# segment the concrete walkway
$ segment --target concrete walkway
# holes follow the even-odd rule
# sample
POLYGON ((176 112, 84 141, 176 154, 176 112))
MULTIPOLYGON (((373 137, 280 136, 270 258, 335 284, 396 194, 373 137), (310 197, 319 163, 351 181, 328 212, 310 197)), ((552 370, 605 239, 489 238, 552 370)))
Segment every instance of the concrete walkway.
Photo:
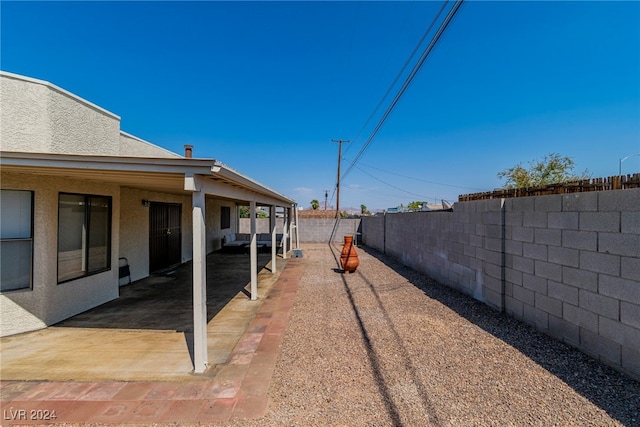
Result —
MULTIPOLYGON (((278 275, 278 279, 265 290, 264 280, 260 282, 262 291, 258 303, 247 304, 248 298, 241 292, 222 308, 209 324, 210 345, 214 351, 213 359, 214 365, 205 375, 188 375, 183 366, 174 360, 184 361, 184 357, 176 357, 164 348, 148 347, 153 344, 179 348, 168 334, 179 335, 176 331, 110 330, 110 352, 124 351, 146 357, 146 364, 152 356, 154 365, 165 369, 145 369, 141 366, 122 366, 122 371, 106 371, 114 368, 112 363, 89 372, 69 366, 65 367, 74 353, 69 348, 53 350, 62 360, 33 365, 29 369, 18 369, 3 356, 27 338, 36 343, 38 337, 53 330, 54 337, 46 344, 66 342, 68 348, 74 339, 85 340, 93 334, 105 333, 103 329, 89 330, 78 327, 77 322, 89 321, 87 317, 73 320, 69 324, 30 334, 24 334, 2 342, 3 364, 0 392, 2 400, 2 425, 65 423, 92 423, 109 424, 165 422, 170 423, 205 423, 240 418, 253 418, 263 415, 267 405, 267 394, 302 270, 300 263, 295 260, 288 260, 289 266, 278 275), (226 329, 228 333, 236 333, 235 345, 224 355, 226 345, 212 337, 226 329), (128 381, 96 381, 95 377, 123 375, 127 375, 128 381), (54 381, 23 381, 29 377, 45 376, 58 379, 54 381), (156 376, 155 381, 142 380, 151 373, 156 376), (64 375, 76 377, 70 381, 59 381, 64 375), (137 338, 143 338, 144 344, 136 344, 137 338), (168 371, 170 378, 161 378, 168 371), (122 339, 128 333, 131 339, 122 339), (256 308, 248 311, 249 304, 256 308)), ((82 365, 99 365, 100 360, 85 360, 82 365)), ((188 361, 188 353, 182 337, 182 347, 188 361)), ((32 352, 28 352, 27 359, 33 362, 32 352)), ((270 271, 264 269, 262 275, 270 275, 270 271)), ((45 350, 43 356, 52 358, 45 350)))

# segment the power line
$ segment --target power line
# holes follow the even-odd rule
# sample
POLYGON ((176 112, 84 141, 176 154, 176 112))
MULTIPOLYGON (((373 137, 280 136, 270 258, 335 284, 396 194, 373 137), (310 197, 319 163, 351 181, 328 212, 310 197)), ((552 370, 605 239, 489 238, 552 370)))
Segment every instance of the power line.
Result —
MULTIPOLYGON (((360 136, 378 111, 384 101, 393 89, 415 55, 419 48, 423 43, 427 36, 431 31, 437 20, 440 16, 449 0, 445 0, 433 20, 416 45, 400 70, 397 74, 394 79, 362 127, 359 131, 353 141, 357 141, 360 136)), ((348 147, 345 154, 349 151, 350 147, 348 147)))
MULTIPOLYGON (((482 189, 470 187, 456 185, 443 183, 439 182, 426 180, 419 178, 409 176, 375 167, 364 163, 360 162, 360 165, 383 172, 394 175, 414 180, 431 184, 451 187, 464 189, 467 190, 472 190, 481 192, 484 191, 489 191, 486 189, 482 189)), ((361 170, 361 168, 357 168, 361 170)))
POLYGON ((368 175, 372 178, 386 185, 395 189, 403 192, 409 194, 425 199, 429 199, 434 198, 435 200, 435 197, 433 197, 422 195, 408 191, 399 187, 393 185, 378 178, 373 175, 354 165, 354 166, 362 172, 368 175))
POLYGON ((367 140, 341 178, 343 179, 348 175, 370 144, 403 95, 410 84, 439 40, 445 30, 461 6, 464 0, 456 0, 454 4, 436 32, 407 78, 389 106, 370 135, 367 140))

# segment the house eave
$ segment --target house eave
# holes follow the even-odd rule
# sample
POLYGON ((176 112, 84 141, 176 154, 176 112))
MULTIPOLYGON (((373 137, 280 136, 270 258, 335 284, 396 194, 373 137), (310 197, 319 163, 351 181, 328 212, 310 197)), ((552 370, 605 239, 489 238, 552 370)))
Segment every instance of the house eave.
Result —
POLYGON ((263 196, 270 200, 274 200, 286 207, 296 203, 293 200, 243 175, 220 162, 213 159, 183 158, 157 158, 101 156, 12 152, 0 152, 0 170, 6 172, 27 173, 67 177, 71 179, 82 179, 115 183, 121 186, 156 191, 164 191, 177 194, 189 194, 192 190, 185 188, 185 177, 198 175, 204 179, 216 181, 255 195, 251 197, 247 196, 246 200, 260 200, 263 196))

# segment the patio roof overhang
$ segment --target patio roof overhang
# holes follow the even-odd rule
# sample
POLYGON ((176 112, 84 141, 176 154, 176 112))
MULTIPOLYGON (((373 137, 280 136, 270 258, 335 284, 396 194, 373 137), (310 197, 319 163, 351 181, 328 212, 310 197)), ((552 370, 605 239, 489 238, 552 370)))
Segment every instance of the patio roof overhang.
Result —
POLYGON ((193 178, 197 176, 203 190, 208 194, 241 201, 254 201, 258 204, 284 206, 289 207, 295 204, 294 200, 234 170, 223 163, 213 159, 179 158, 154 158, 76 155, 10 152, 1 151, 0 156, 1 171, 65 177, 84 180, 115 183, 124 187, 186 195, 201 189, 195 186, 193 178))
MULTIPOLYGON (((251 210, 251 231, 252 237, 250 247, 251 279, 251 299, 255 301, 257 293, 257 261, 255 209, 257 204, 272 206, 271 226, 273 242, 272 249, 272 272, 276 267, 275 224, 275 206, 285 207, 287 211, 295 208, 295 201, 265 186, 213 159, 175 158, 152 158, 8 152, 0 151, 0 171, 62 177, 117 184, 124 187, 184 195, 190 195, 192 199, 193 231, 193 304, 194 326, 194 372, 201 373, 208 368, 206 321, 206 255, 205 196, 209 195, 249 203, 251 210)), ((288 231, 286 222, 284 232, 286 241, 288 231)), ((286 258, 286 242, 282 254, 286 258)), ((289 215, 287 221, 292 221, 289 215)))

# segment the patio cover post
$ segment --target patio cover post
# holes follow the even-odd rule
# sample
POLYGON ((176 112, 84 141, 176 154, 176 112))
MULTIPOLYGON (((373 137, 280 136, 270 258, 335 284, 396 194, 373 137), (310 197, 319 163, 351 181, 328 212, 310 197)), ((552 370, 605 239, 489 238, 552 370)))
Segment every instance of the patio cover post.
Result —
POLYGON ((290 205, 287 209, 287 220, 288 228, 289 232, 287 237, 288 243, 288 247, 289 249, 293 249, 293 236, 295 231, 294 228, 295 224, 293 222, 293 213, 290 205))
POLYGON ((276 206, 271 204, 270 211, 270 221, 271 243, 272 241, 271 249, 272 247, 271 254, 272 261, 271 263, 272 267, 271 270, 272 274, 275 274, 277 270, 276 264, 277 256, 277 249, 276 244, 277 246, 276 229, 276 206))
POLYGON ((283 259, 287 259, 288 245, 288 241, 287 243, 288 237, 288 209, 286 208, 285 207, 283 217, 284 215, 283 234, 282 242, 283 246, 283 259))
POLYGON ((257 300, 257 251, 256 230, 257 226, 256 219, 256 202, 251 200, 250 205, 250 225, 251 229, 250 240, 250 252, 251 282, 250 288, 251 300, 257 300))
POLYGON ((207 318, 206 295, 206 238, 205 215, 205 192, 201 191, 193 191, 192 196, 193 236, 193 309, 194 327, 193 331, 194 349, 194 373, 202 373, 206 371, 208 362, 207 339, 207 318))
POLYGON ((295 206, 294 204, 295 214, 295 220, 296 240, 296 248, 299 249, 299 243, 300 245, 299 236, 299 219, 298 208, 297 203, 295 206))

